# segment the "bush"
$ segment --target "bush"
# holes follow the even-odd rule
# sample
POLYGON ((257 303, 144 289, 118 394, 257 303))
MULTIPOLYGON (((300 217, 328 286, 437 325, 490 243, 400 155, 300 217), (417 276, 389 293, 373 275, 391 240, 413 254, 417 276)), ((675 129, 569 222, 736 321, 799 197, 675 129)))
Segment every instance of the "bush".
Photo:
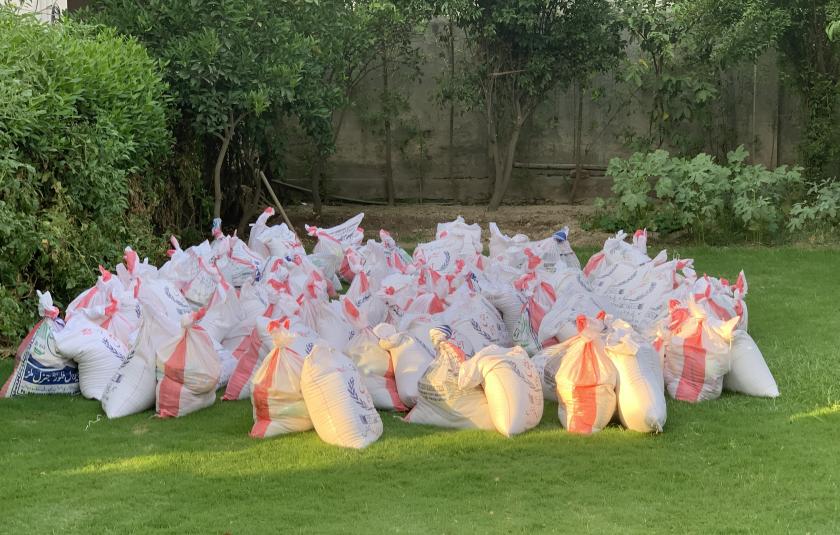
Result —
POLYGON ((34 289, 50 289, 60 306, 93 282, 96 265, 121 258, 121 247, 130 242, 142 251, 154 241, 148 212, 162 188, 161 177, 145 172, 168 153, 170 140, 167 123, 166 87, 160 78, 158 66, 137 42, 117 36, 113 31, 79 24, 46 25, 9 7, 0 7, 0 338, 18 337, 35 318, 34 289))
POLYGON ((829 180, 812 187, 809 191, 808 199, 794 205, 791 210, 791 217, 787 227, 791 232, 809 230, 831 232, 840 227, 840 181, 834 180, 829 180))
POLYGON ((749 154, 742 146, 728 154, 728 162, 732 175, 731 179, 732 191, 730 200, 732 212, 737 222, 743 229, 759 237, 765 232, 776 233, 784 228, 784 221, 789 215, 791 201, 801 196, 803 185, 802 169, 798 167, 790 168, 782 166, 770 171, 761 165, 748 165, 744 163, 749 154))
POLYGON ((672 157, 665 151, 659 150, 652 153, 636 153, 625 159, 613 158, 606 172, 614 181, 612 189, 616 196, 606 201, 600 200, 593 222, 595 226, 608 230, 629 229, 645 227, 662 232, 686 230, 695 238, 704 239, 713 236, 724 238, 753 236, 759 240, 763 234, 779 232, 789 215, 792 202, 801 196, 803 181, 800 168, 783 166, 771 171, 761 165, 749 165, 745 163, 749 153, 742 146, 727 155, 726 165, 720 165, 708 154, 702 153, 691 159, 672 157))

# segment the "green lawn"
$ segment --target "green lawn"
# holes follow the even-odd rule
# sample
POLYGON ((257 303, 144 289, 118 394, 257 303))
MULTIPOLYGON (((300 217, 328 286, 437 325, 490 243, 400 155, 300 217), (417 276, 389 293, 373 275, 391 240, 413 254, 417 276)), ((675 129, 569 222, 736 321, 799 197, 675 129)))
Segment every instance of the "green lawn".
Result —
MULTIPOLYGON (((114 421, 106 421, 97 402, 65 397, 0 400, 1 533, 114 533, 399 532, 427 533, 494 532, 799 532, 836 533, 840 531, 840 394, 840 251, 799 249, 681 248, 681 256, 695 258, 698 271, 733 278, 744 267, 749 283, 750 330, 776 376, 782 395, 777 401, 732 395, 696 406, 670 401, 665 433, 650 437, 612 427, 592 437, 571 436, 559 426, 555 404, 548 403, 540 428, 510 440, 491 432, 446 430, 407 424, 384 412, 385 431, 381 440, 361 453, 324 445, 313 432, 261 441, 249 438, 251 407, 249 402, 225 402, 181 419, 160 421, 150 412, 114 421)), ((0 379, 8 376, 12 363, 0 362, 0 379)))

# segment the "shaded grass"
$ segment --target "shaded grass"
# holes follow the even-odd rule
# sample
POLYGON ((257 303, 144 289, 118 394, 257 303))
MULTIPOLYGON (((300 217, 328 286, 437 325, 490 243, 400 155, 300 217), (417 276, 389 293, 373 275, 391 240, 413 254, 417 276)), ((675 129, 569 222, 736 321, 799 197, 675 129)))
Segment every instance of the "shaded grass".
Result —
MULTIPOLYGON (((361 453, 324 445, 313 432, 260 441, 247 437, 252 423, 250 402, 225 402, 178 420, 159 420, 146 413, 114 421, 96 418, 102 412, 97 402, 66 397, 12 399, 0 401, 0 463, 4 473, 0 489, 4 532, 112 532, 116 533, 393 532, 424 533, 664 531, 691 532, 837 532, 840 528, 840 449, 840 330, 840 297, 835 270, 840 263, 840 251, 827 250, 722 248, 679 248, 678 255, 695 258, 698 271, 733 278, 744 267, 749 283, 750 328, 776 377, 783 396, 773 401, 726 394, 719 400, 694 406, 671 400, 665 433, 653 437, 610 428, 592 437, 572 436, 560 428, 554 403, 548 403, 540 428, 510 440, 492 432, 447 430, 406 424, 385 412, 383 439, 361 453)), ((0 377, 9 374, 11 362, 0 362, 0 377)))

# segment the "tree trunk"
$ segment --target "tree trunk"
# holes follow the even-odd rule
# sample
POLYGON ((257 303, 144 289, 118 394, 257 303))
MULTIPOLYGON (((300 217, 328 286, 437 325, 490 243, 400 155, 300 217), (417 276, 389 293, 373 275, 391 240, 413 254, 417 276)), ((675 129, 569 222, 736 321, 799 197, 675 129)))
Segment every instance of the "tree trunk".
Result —
POLYGON ((775 143, 776 149, 775 154, 774 167, 779 167, 781 163, 782 131, 783 110, 785 97, 784 88, 781 78, 777 76, 777 101, 776 120, 775 131, 776 129, 775 143))
POLYGON ((217 219, 221 217, 222 192, 221 185, 221 172, 224 161, 237 124, 241 121, 244 116, 234 119, 231 113, 228 124, 224 127, 224 134, 221 138, 222 144, 219 150, 214 168, 213 176, 214 196, 214 211, 213 216, 217 219))
MULTIPOLYGON (((454 97, 450 94, 449 119, 449 136, 448 159, 448 175, 451 180, 454 175, 454 122, 455 110, 454 97)), ((455 72, 455 62, 454 25, 451 17, 449 20, 449 77, 451 86, 454 86, 455 72)))
POLYGON ((496 211, 500 206, 511 180, 513 166, 520 133, 522 126, 522 121, 517 121, 507 142, 507 146, 504 155, 501 155, 497 149, 496 156, 497 161, 495 166, 497 174, 493 195, 488 206, 488 211, 496 211))
POLYGON ((316 154, 316 158, 311 167, 310 187, 312 191, 313 213, 318 216, 321 214, 322 208, 322 203, 320 195, 320 181, 323 165, 323 159, 320 154, 316 154))
MULTIPOLYGON (((493 81, 490 80, 486 89, 485 102, 485 119, 487 131, 487 147, 488 159, 492 166, 493 177, 491 198, 489 206, 492 206, 503 175, 503 169, 498 141, 498 134, 496 130, 494 97, 493 90, 494 90, 493 81)), ((488 169, 488 174, 492 170, 488 169)))
POLYGON ((575 166, 575 175, 573 179, 569 199, 570 204, 574 204, 576 199, 577 190, 582 178, 582 153, 581 155, 582 135, 583 93, 580 82, 576 84, 577 102, 577 110, 575 124, 575 144, 574 148, 575 166))
POLYGON ((395 202, 393 176, 393 172, 391 146, 391 124, 389 100, 389 67, 387 49, 384 49, 382 57, 383 69, 383 97, 385 101, 385 119, 384 123, 385 137, 385 189, 387 202, 389 206, 393 206, 395 202))
POLYGON ((256 167, 251 167, 254 179, 253 188, 249 199, 246 199, 243 205, 243 212, 237 228, 237 234, 240 238, 244 237, 252 217, 259 212, 259 201, 261 197, 262 186, 258 171, 256 167))
POLYGON ((757 104, 757 57, 753 64, 753 77, 752 100, 751 134, 750 143, 751 157, 750 159, 752 163, 756 163, 756 126, 757 104))

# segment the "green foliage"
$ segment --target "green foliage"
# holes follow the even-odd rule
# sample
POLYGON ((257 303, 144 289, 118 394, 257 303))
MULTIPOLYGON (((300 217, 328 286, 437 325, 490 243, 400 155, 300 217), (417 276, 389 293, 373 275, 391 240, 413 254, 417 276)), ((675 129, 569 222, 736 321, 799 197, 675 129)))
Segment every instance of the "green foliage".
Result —
POLYGON ((691 159, 673 158, 671 165, 670 172, 660 177, 655 188, 657 197, 662 201, 666 212, 672 215, 679 228, 687 228, 696 236, 705 236, 708 229, 720 226, 725 206, 726 197, 730 189, 729 179, 731 170, 716 164, 710 155, 702 153, 691 159))
POLYGON ((745 61, 752 61, 775 43, 788 21, 785 12, 773 8, 767 0, 738 0, 723 3, 715 0, 631 0, 618 3, 621 23, 629 36, 630 43, 638 46, 638 55, 630 53, 615 76, 625 86, 618 98, 630 114, 636 110, 646 110, 648 122, 646 131, 627 129, 624 133, 625 143, 634 149, 644 151, 669 145, 684 153, 697 153, 707 142, 705 136, 714 124, 713 115, 722 113, 715 108, 721 97, 721 71, 745 61))
POLYGON ((153 241, 148 211, 153 208, 161 183, 157 176, 145 172, 168 152, 171 137, 167 129, 167 90, 158 72, 158 65, 136 41, 116 36, 113 31, 78 24, 46 25, 0 5, 0 337, 16 337, 32 322, 34 289, 50 290, 61 305, 91 283, 97 263, 109 264, 121 257, 123 246, 130 243, 142 251, 153 241))
POLYGON ((359 4, 356 10, 367 10, 367 21, 357 30, 367 36, 371 46, 361 58, 366 64, 375 66, 373 70, 383 72, 387 64, 389 88, 377 91, 375 102, 357 102, 360 117, 365 126, 378 134, 382 134, 386 120, 395 122, 410 120, 409 83, 418 81, 422 75, 420 69, 424 62, 425 58, 415 39, 422 34, 424 24, 430 15, 428 7, 425 3, 410 0, 393 2, 372 2, 359 4))
POLYGON ((131 0, 99 0, 92 3, 84 18, 115 26, 120 32, 135 36, 166 65, 166 75, 182 118, 205 143, 215 144, 217 152, 213 175, 215 199, 214 216, 236 216, 240 214, 243 186, 260 185, 255 180, 259 170, 267 167, 280 168, 283 162, 270 161, 275 154, 267 148, 279 142, 266 133, 276 134, 275 126, 296 109, 313 131, 319 128, 312 116, 325 120, 330 114, 322 102, 324 95, 318 84, 322 66, 310 58, 317 58, 316 38, 296 28, 294 15, 308 2, 265 0, 150 0, 142 3, 131 0), (316 102, 300 102, 308 95, 314 95, 316 102), (304 80, 307 91, 301 93, 299 89, 304 80), (243 136, 237 132, 241 129, 248 130, 243 136))
POLYGON ((784 10, 789 17, 790 23, 778 40, 777 47, 789 74, 789 79, 803 99, 803 111, 802 138, 799 144, 799 161, 805 169, 806 180, 811 186, 819 184, 825 177, 840 175, 840 123, 837 119, 837 105, 840 87, 840 42, 831 39, 826 30, 832 20, 837 20, 839 11, 837 1, 785 0, 774 0, 777 9, 784 10))
POLYGON ((635 153, 627 159, 613 158, 606 173, 614 179, 613 190, 615 197, 605 201, 600 200, 593 224, 606 230, 629 229, 646 227, 663 232, 686 230, 694 237, 703 240, 712 236, 721 237, 727 232, 759 238, 765 234, 779 231, 787 217, 791 202, 800 196, 803 182, 800 168, 789 168, 782 166, 774 170, 767 170, 763 165, 747 165, 748 152, 742 146, 728 154, 726 165, 717 164, 709 154, 701 153, 690 159, 671 156, 661 149, 651 153, 635 153))
POLYGON ((140 3, 130 0, 99 0, 92 3, 93 19, 114 26, 122 32, 137 36, 149 50, 166 63, 166 78, 176 98, 176 104, 199 134, 221 135, 231 116, 260 115, 272 106, 290 102, 295 96, 295 89, 300 80, 306 55, 311 52, 312 39, 295 32, 285 11, 289 6, 286 2, 245 0, 187 0, 183 1, 151 0, 140 3))
POLYGON ((810 189, 808 199, 795 204, 791 210, 791 217, 787 227, 792 232, 808 230, 814 230, 831 232, 840 227, 840 181, 830 180, 822 183, 813 185, 810 189))
POLYGON ((781 166, 771 171, 760 165, 749 165, 745 163, 749 155, 742 146, 728 154, 728 162, 731 173, 731 203, 733 215, 745 230, 759 236, 765 232, 776 233, 782 229, 789 210, 791 200, 801 196, 803 183, 802 168, 781 166))
POLYGON ((469 97, 464 103, 469 108, 481 110, 485 116, 489 143, 494 165, 494 191, 490 203, 491 210, 498 207, 510 182, 512 166, 521 130, 548 92, 555 88, 566 88, 576 81, 585 85, 592 76, 613 65, 622 51, 622 45, 611 2, 600 0, 581 2, 570 0, 549 1, 531 0, 487 0, 476 3, 446 1, 436 3, 436 12, 448 15, 465 34, 471 58, 462 69, 459 83, 466 86, 466 90, 446 89, 447 96, 460 95, 469 97))

